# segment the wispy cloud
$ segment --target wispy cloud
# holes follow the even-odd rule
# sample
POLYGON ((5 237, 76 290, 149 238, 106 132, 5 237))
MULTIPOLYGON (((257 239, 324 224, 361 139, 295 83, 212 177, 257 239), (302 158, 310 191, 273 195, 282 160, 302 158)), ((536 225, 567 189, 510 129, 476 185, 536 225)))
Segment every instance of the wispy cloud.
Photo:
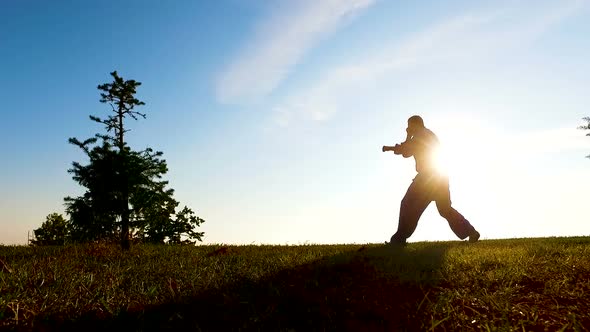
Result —
POLYGON ((263 22, 259 24, 252 39, 221 74, 218 79, 216 89, 218 100, 222 102, 237 102, 248 99, 264 96, 273 91, 310 49, 349 19, 374 3, 377 0, 302 0, 300 1, 284 2, 285 6, 281 7, 274 12, 263 22))
POLYGON ((507 8, 492 12, 487 11, 482 14, 464 14, 431 26, 396 45, 385 46, 375 53, 367 55, 363 60, 329 70, 313 84, 286 97, 275 108, 281 110, 281 126, 286 126, 285 119, 305 118, 317 121, 327 120, 335 114, 342 106, 348 104, 350 96, 358 96, 362 91, 358 87, 371 86, 385 77, 392 79, 397 71, 427 64, 455 61, 480 61, 495 54, 501 54, 533 41, 553 26, 576 13, 583 6, 589 3, 585 0, 574 0, 545 3, 534 2, 515 8, 507 8))

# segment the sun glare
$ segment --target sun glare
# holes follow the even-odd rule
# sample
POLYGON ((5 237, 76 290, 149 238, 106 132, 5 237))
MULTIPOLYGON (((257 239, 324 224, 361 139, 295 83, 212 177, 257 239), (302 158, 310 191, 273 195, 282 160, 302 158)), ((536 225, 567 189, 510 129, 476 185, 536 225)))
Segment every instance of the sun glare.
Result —
POLYGON ((433 160, 439 172, 451 176, 457 181, 461 181, 462 178, 469 181, 486 177, 492 169, 496 171, 499 161, 495 152, 494 135, 491 134, 489 129, 482 124, 471 121, 458 121, 441 123, 434 130, 440 140, 441 145, 434 153, 433 160))
POLYGON ((440 147, 433 151, 433 159, 434 165, 439 174, 449 175, 449 158, 447 157, 448 153, 446 150, 441 147, 440 147))

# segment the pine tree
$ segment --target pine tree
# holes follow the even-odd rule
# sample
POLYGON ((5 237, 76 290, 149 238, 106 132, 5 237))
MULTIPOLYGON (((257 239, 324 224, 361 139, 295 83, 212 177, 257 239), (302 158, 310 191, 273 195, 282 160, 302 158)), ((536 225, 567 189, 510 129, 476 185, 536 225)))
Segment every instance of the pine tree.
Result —
POLYGON ((137 119, 146 115, 133 110, 137 106, 145 104, 134 97, 136 89, 141 83, 134 80, 123 80, 116 71, 111 73, 114 79, 112 83, 97 86, 101 93, 101 102, 109 104, 113 113, 105 119, 90 115, 91 120, 105 125, 107 134, 98 134, 84 141, 73 138, 68 139, 70 143, 81 148, 90 161, 86 166, 74 161, 68 171, 76 182, 87 189, 82 196, 65 198, 67 212, 70 216, 69 231, 73 240, 79 242, 119 238, 123 250, 129 249, 132 231, 135 231, 135 237, 144 241, 155 243, 179 243, 194 240, 201 241, 204 233, 194 231, 204 220, 194 215, 193 211, 187 207, 176 213, 179 204, 173 197, 174 190, 166 188, 168 182, 161 179, 168 170, 166 161, 161 158, 162 152, 154 151, 150 148, 140 151, 134 151, 126 143, 124 134, 128 131, 123 124, 127 116, 137 119))

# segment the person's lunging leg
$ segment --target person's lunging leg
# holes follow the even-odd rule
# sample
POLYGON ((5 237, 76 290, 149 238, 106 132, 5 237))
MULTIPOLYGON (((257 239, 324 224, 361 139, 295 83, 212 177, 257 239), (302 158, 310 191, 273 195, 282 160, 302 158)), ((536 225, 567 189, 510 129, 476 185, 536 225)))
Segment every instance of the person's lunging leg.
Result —
POLYGON ((397 232, 391 237, 391 244, 406 244, 406 239, 410 237, 416 229, 418 221, 420 217, 431 201, 430 197, 418 181, 414 180, 410 186, 401 202, 398 226, 397 232))

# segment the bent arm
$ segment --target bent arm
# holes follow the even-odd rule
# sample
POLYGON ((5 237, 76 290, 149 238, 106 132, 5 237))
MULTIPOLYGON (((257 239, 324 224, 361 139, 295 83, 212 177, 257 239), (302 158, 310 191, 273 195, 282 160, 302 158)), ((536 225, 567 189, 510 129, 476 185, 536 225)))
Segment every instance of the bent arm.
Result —
POLYGON ((406 129, 406 133, 407 133, 405 141, 400 144, 399 143, 398 153, 396 154, 401 154, 404 158, 408 158, 414 155, 414 147, 415 145, 412 139, 412 135, 409 133, 408 129, 406 129))
POLYGON ((408 158, 414 155, 415 154, 416 146, 416 142, 414 138, 408 133, 405 141, 398 145, 397 151, 399 152, 395 154, 401 154, 404 158, 408 158))

